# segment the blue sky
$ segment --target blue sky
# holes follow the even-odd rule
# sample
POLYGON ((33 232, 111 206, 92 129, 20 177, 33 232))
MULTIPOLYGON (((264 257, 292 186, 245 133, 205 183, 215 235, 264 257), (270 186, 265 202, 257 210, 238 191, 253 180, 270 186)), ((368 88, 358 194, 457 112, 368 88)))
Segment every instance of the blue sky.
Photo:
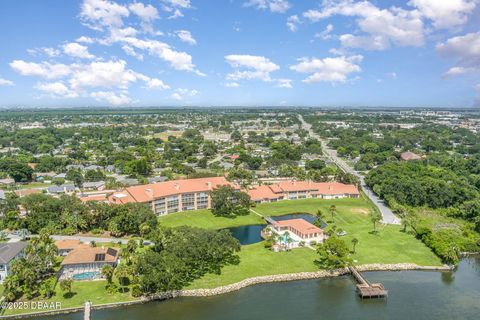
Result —
POLYGON ((142 0, 93 0, 71 1, 45 0, 2 0, 0 4, 0 97, 1 106, 224 106, 260 106, 264 105, 321 106, 466 107, 478 105, 480 100, 480 0, 448 0, 368 1, 340 0, 330 1, 256 0, 142 0))

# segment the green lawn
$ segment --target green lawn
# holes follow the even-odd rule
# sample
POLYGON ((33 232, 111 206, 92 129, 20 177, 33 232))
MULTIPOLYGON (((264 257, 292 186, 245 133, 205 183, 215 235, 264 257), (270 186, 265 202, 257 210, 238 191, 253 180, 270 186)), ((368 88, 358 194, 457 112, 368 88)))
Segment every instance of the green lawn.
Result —
POLYGON ((199 227, 209 229, 220 229, 230 227, 265 223, 262 218, 252 213, 248 215, 234 218, 215 217, 208 209, 203 210, 188 211, 175 213, 159 217, 159 224, 169 227, 175 227, 185 225, 199 227))
POLYGON ((316 256, 315 251, 307 248, 301 248, 286 252, 279 252, 277 253, 265 248, 263 242, 241 247, 240 255, 240 263, 237 265, 230 265, 223 268, 221 275, 209 274, 191 284, 187 289, 202 288, 212 288, 237 282, 247 278, 265 275, 292 273, 310 271, 317 271, 318 269, 313 262, 316 256))
MULTIPOLYGON (((85 301, 89 300, 94 304, 99 304, 117 302, 130 301, 135 300, 129 292, 110 294, 105 291, 106 280, 100 280, 98 281, 78 281, 73 283, 72 292, 76 293, 72 298, 65 298, 58 284, 56 288, 56 293, 51 299, 41 298, 37 298, 31 301, 54 302, 60 302, 62 308, 66 308, 83 306, 85 301)), ((39 310, 32 310, 19 309, 15 310, 6 310, 3 315, 7 315, 31 312, 37 311, 39 310)))
POLYGON ((289 201, 258 205, 254 210, 262 214, 271 216, 297 212, 306 212, 314 214, 320 207, 326 216, 327 221, 331 220, 331 216, 328 213, 328 208, 334 203, 337 209, 337 213, 334 218, 334 223, 340 228, 346 231, 347 235, 343 238, 350 246, 352 238, 356 237, 359 241, 356 247, 356 253, 352 256, 357 264, 376 263, 415 263, 421 265, 440 265, 441 261, 435 254, 420 241, 414 238, 412 235, 401 232, 402 227, 393 225, 381 226, 377 226, 378 233, 372 234, 373 226, 368 217, 368 213, 373 210, 372 205, 363 198, 357 199, 336 199, 332 200, 312 199, 289 201))

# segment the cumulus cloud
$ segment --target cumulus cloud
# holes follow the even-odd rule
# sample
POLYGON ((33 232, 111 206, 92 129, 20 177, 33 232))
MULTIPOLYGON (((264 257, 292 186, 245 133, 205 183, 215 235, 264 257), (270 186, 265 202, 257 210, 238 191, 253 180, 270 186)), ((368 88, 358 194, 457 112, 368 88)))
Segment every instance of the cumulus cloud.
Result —
POLYGON ((198 91, 194 89, 190 90, 191 89, 177 88, 174 93, 172 93, 171 97, 172 99, 180 101, 185 99, 186 98, 195 96, 199 94, 199 91, 198 91))
POLYGON ((162 80, 155 78, 150 79, 146 80, 146 88, 150 89, 154 89, 165 90, 170 88, 169 86, 165 84, 162 80))
POLYGON ((292 84, 292 80, 290 79, 278 79, 276 80, 277 84, 277 87, 284 88, 293 88, 292 84))
POLYGON ((152 22, 160 17, 157 10, 154 6, 150 5, 146 5, 146 7, 143 3, 139 2, 134 2, 136 3, 131 3, 128 7, 132 13, 133 13, 139 17, 142 22, 142 27, 145 31, 149 32, 153 32, 152 22))
POLYGON ((0 78, 0 86, 13 86, 14 84, 14 82, 13 81, 2 78, 0 78))
POLYGON ((330 57, 322 59, 314 58, 300 58, 299 63, 290 67, 290 69, 300 73, 311 74, 302 81, 306 83, 325 82, 335 83, 338 82, 347 82, 349 74, 361 72, 361 67, 356 63, 360 63, 363 59, 363 56, 359 55, 354 55, 352 56, 348 56, 330 57))
POLYGON ((117 106, 130 104, 133 101, 128 96, 123 93, 118 94, 114 92, 110 91, 99 91, 97 92, 93 92, 89 95, 94 98, 98 101, 106 101, 110 104, 117 106))
POLYGON ((196 45, 197 43, 196 41, 191 34, 190 31, 184 30, 179 30, 175 32, 175 33, 181 41, 182 41, 191 45, 196 45))
POLYGON ((167 18, 170 19, 175 19, 184 16, 183 11, 184 9, 188 9, 192 8, 192 6, 190 0, 160 0, 163 4, 162 9, 167 12, 171 13, 171 15, 167 18))
POLYGON ((37 83, 35 87, 35 89, 39 90, 47 94, 52 97, 57 98, 74 98, 78 97, 78 93, 68 88, 63 82, 59 81, 55 82, 43 83, 37 83))
POLYGON ((71 42, 73 43, 68 43, 62 46, 63 50, 64 53, 72 57, 86 59, 94 59, 92 58, 96 57, 88 52, 88 47, 79 44, 75 42, 71 42))
POLYGON ((269 10, 270 12, 279 13, 283 13, 287 11, 287 10, 291 8, 291 4, 286 0, 249 0, 243 4, 245 5, 243 6, 250 7, 255 7, 256 9, 265 10, 269 10))
POLYGON ((115 2, 107 0, 84 0, 81 6, 80 16, 84 24, 89 27, 96 30, 103 30, 104 27, 121 27, 123 24, 123 18, 128 17, 130 13, 127 7, 119 4, 115 2))
POLYGON ((332 24, 328 24, 323 31, 315 34, 315 37, 323 40, 327 40, 332 38, 331 32, 334 30, 334 26, 332 24))
POLYGON ((228 80, 236 81, 242 79, 248 79, 246 80, 256 79, 264 81, 271 81, 270 73, 281 68, 267 58, 262 56, 244 55, 225 55, 225 60, 233 67, 237 69, 234 72, 227 75, 228 80))
POLYGON ((138 53, 131 47, 127 45, 123 45, 122 48, 123 51, 128 55, 134 57, 139 60, 142 61, 143 61, 144 58, 142 54, 138 53))
POLYGON ((378 50, 383 50, 387 48, 392 44, 400 46, 419 46, 424 44, 424 30, 421 12, 417 10, 406 10, 396 7, 392 7, 388 9, 381 9, 367 1, 354 2, 353 0, 341 0, 339 1, 325 1, 321 10, 309 10, 303 13, 303 16, 313 22, 316 22, 337 15, 341 15, 351 17, 356 17, 359 29, 364 32, 364 35, 356 35, 348 34, 340 38, 343 46, 349 47, 378 50), (373 45, 369 44, 372 42, 376 43, 373 45))
POLYGON ((232 88, 236 88, 240 87, 240 84, 236 82, 227 82, 226 84, 225 82, 225 87, 232 88))
POLYGON ((455 76, 467 73, 480 71, 480 31, 475 33, 470 33, 460 36, 453 37, 444 42, 437 45, 436 49, 441 56, 454 59, 456 61, 456 65, 448 70, 445 74, 446 77, 455 76))
POLYGON ((48 62, 36 63, 32 62, 28 62, 21 60, 15 60, 10 63, 10 67, 15 71, 20 74, 24 76, 38 76, 47 79, 55 79, 67 76, 72 72, 69 66, 64 64, 52 64, 48 62))
POLYGON ((32 55, 35 56, 41 55, 45 55, 51 58, 57 57, 61 55, 61 51, 57 49, 49 47, 42 47, 40 48, 28 49, 27 52, 32 55))
POLYGON ((438 29, 449 29, 458 27, 466 23, 470 14, 472 13, 476 6, 479 0, 410 0, 409 4, 417 8, 423 16, 431 20, 434 27, 438 29))
POLYGON ((286 25, 290 31, 294 32, 298 31, 298 25, 302 23, 298 15, 293 15, 289 17, 288 17, 286 25))

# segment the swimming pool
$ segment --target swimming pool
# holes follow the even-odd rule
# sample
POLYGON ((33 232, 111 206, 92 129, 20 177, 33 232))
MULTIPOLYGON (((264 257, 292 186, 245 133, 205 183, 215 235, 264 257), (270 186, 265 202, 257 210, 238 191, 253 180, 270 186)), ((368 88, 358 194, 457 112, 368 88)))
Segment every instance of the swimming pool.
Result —
POLYGON ((83 272, 85 273, 76 274, 71 277, 75 280, 91 280, 99 277, 100 275, 100 273, 98 272, 83 272))

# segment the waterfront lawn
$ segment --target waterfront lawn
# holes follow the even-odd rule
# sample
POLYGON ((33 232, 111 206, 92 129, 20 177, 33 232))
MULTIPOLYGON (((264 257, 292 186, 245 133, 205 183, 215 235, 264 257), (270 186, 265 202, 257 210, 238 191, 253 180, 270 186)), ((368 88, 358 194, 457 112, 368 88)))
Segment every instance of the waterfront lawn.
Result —
POLYGON ((307 248, 300 248, 286 252, 274 252, 268 249, 264 248, 264 242, 243 246, 239 254, 241 262, 237 265, 230 265, 223 267, 220 275, 212 274, 208 274, 192 283, 187 289, 206 288, 213 288, 238 282, 248 278, 259 276, 303 272, 314 271, 318 271, 318 267, 315 266, 313 262, 316 257, 315 251, 307 248))
POLYGON ((440 259, 428 248, 419 240, 412 235, 402 232, 402 227, 394 225, 377 225, 378 233, 373 233, 373 226, 367 214, 373 209, 372 204, 362 198, 358 199, 337 199, 333 200, 311 199, 288 201, 258 205, 254 210, 262 214, 271 216, 297 212, 304 212, 315 214, 320 207, 325 215, 325 220, 330 221, 331 217, 328 212, 328 208, 333 204, 337 207, 337 212, 334 218, 334 222, 337 227, 346 231, 347 235, 342 237, 351 248, 352 246, 351 241, 355 236, 359 241, 356 247, 356 253, 352 256, 356 264, 381 263, 385 264, 402 263, 415 263, 419 265, 441 265, 440 259))
MULTIPOLYGON (((84 305, 85 301, 90 300, 94 305, 99 304, 130 301, 137 299, 132 297, 130 292, 128 291, 124 293, 119 292, 112 294, 109 293, 105 290, 106 280, 99 280, 97 281, 74 281, 72 287, 73 297, 69 298, 65 298, 58 284, 55 289, 55 295, 49 299, 41 297, 31 300, 34 301, 38 301, 50 303, 60 302, 62 308, 80 307, 84 305)), ((41 311, 43 310, 27 310, 23 309, 11 310, 7 309, 3 315, 8 315, 32 312, 41 311)))
POLYGON ((160 224, 167 227, 176 227, 184 225, 209 229, 218 229, 248 225, 259 224, 263 224, 265 223, 263 219, 257 215, 251 212, 247 215, 234 218, 217 217, 212 214, 210 210, 206 209, 201 210, 187 211, 165 215, 158 218, 160 224))

